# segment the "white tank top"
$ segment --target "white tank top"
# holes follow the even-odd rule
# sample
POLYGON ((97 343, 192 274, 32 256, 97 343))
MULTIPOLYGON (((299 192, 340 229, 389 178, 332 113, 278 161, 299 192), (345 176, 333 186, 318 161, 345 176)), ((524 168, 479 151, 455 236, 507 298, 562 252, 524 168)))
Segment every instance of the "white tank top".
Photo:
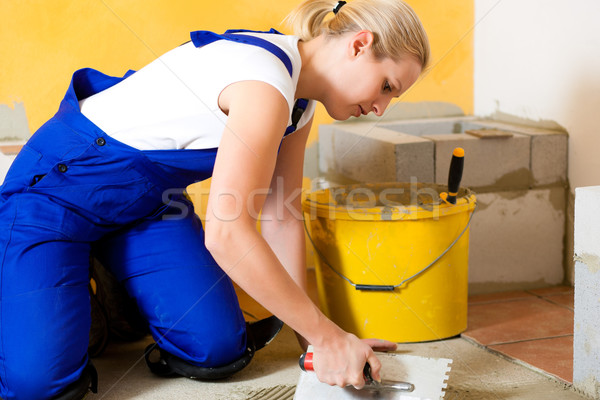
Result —
MULTIPOLYGON (((218 147, 228 117, 218 108, 218 98, 223 89, 233 83, 248 80, 262 81, 271 85, 282 93, 288 104, 291 124, 291 114, 295 100, 295 93, 301 66, 301 60, 298 48, 298 37, 274 34, 244 33, 254 35, 272 42, 283 50, 291 60, 293 68, 292 78, 280 59, 261 47, 224 40, 219 40, 199 48, 189 42, 166 53, 121 82, 80 102, 81 112, 111 137, 140 150, 176 149, 205 149, 218 147)), ((304 127, 314 113, 316 102, 311 99, 296 129, 304 127)))

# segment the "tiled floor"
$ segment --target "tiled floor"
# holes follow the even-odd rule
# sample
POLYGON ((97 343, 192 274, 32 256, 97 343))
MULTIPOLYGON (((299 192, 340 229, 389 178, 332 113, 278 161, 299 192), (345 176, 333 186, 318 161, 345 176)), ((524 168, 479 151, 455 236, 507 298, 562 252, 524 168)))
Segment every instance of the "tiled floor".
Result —
POLYGON ((573 302, 574 292, 572 287, 559 286, 544 289, 471 296, 469 300, 468 329, 462 336, 500 354, 527 364, 535 369, 551 374, 558 378, 571 383, 573 375, 573 323, 574 315, 573 302))

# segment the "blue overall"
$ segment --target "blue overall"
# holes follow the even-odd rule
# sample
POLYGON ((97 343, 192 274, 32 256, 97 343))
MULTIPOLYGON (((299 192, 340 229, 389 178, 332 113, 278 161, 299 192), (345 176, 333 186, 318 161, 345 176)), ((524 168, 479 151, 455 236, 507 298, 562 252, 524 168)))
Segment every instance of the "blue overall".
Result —
MULTIPOLYGON (((71 83, 57 113, 34 134, 15 159, 0 190, 0 396, 3 400, 52 398, 78 379, 88 360, 87 349, 90 325, 89 276, 89 256, 92 251, 123 283, 149 323, 152 336, 161 348, 193 365, 208 367, 225 365, 243 356, 246 344, 245 322, 232 284, 204 246, 203 228, 190 203, 183 194, 185 186, 211 177, 217 149, 140 151, 113 139, 80 113, 78 102, 127 78, 110 77, 89 68, 74 72, 71 83)), ((291 63, 283 51, 269 42, 228 31, 223 36, 207 32, 192 32, 192 41, 198 47, 219 39, 233 40, 263 47, 277 55, 292 74, 291 63)))

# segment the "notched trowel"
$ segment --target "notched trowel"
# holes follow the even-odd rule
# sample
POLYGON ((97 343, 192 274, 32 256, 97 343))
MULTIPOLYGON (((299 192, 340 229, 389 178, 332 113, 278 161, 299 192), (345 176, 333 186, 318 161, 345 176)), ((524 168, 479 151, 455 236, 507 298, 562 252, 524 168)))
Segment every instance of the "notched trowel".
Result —
POLYGON ((312 350, 309 346, 308 351, 300 359, 300 365, 303 370, 300 377, 295 394, 294 399, 300 400, 351 399, 415 400, 434 400, 443 399, 452 360, 448 359, 439 359, 392 353, 376 353, 382 364, 381 374, 382 378, 381 382, 377 382, 372 379, 368 363, 363 372, 365 379, 365 385, 360 391, 350 386, 343 388, 322 383, 317 379, 315 374, 307 371, 312 371, 312 350))
MULTIPOLYGON (((398 381, 386 380, 376 381, 372 378, 370 365, 367 362, 363 370, 363 375, 365 382, 364 390, 379 392, 389 391, 394 392, 398 391, 411 392, 415 389, 413 383, 398 381)), ((314 371, 313 366, 313 352, 308 352, 301 355, 299 360, 299 364, 302 371, 314 371)))

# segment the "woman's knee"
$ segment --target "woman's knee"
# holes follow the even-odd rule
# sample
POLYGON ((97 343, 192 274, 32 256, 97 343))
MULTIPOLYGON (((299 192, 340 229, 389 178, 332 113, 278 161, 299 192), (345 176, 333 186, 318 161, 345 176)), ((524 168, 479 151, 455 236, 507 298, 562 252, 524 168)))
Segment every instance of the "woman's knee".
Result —
MULTIPOLYGON (((255 352, 270 343, 279 332, 284 323, 274 316, 252 323, 246 323, 245 336, 245 340, 246 344, 244 352, 228 363, 221 363, 217 366, 213 367, 200 366, 193 364, 189 360, 183 359, 175 355, 164 349, 165 343, 161 344, 162 348, 154 344, 150 345, 146 350, 145 355, 146 361, 151 371, 156 374, 162 376, 166 376, 176 374, 191 378, 206 379, 220 379, 231 376, 247 366, 253 357, 255 352)), ((208 352, 212 351, 222 356, 224 352, 222 346, 227 344, 220 341, 219 343, 213 342, 215 346, 211 349, 204 349, 208 352)))
POLYGON ((161 348, 195 365, 216 366, 231 362, 244 353, 246 344, 246 326, 232 283, 219 267, 210 265, 172 268, 131 278, 125 282, 128 292, 135 298, 144 318, 148 321, 151 333, 161 348))
POLYGON ((170 353, 193 365, 204 367, 219 367, 230 363, 238 359, 245 353, 247 345, 246 329, 244 320, 240 322, 238 318, 221 318, 213 319, 198 320, 198 329, 192 329, 188 328, 181 330, 176 327, 172 329, 161 329, 151 328, 152 333, 159 346, 170 353))

